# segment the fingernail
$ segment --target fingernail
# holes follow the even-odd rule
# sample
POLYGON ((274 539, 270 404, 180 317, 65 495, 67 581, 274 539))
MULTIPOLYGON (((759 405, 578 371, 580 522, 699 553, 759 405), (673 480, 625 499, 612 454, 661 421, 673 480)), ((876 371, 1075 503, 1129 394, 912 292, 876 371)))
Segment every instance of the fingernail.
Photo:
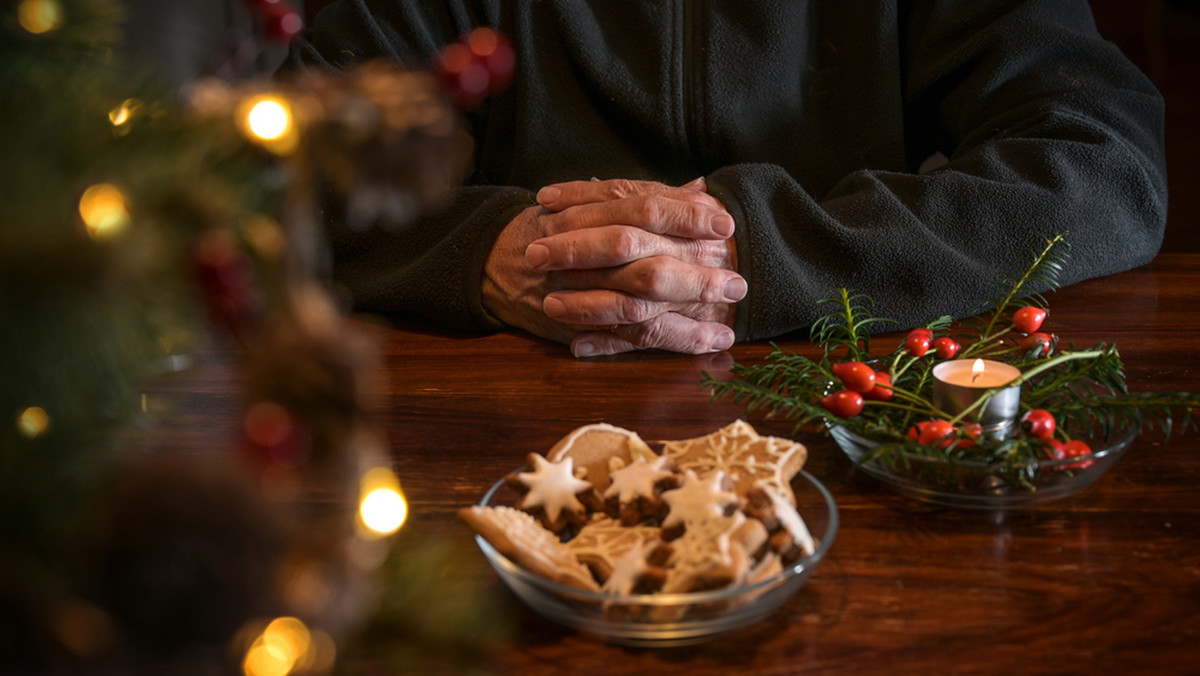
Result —
POLYGON ((539 268, 547 263, 550 255, 549 249, 544 245, 534 243, 529 245, 526 250, 525 255, 527 262, 535 268, 539 268))
POLYGON ((706 183, 705 178, 701 176, 682 186, 684 188, 702 191, 706 191, 706 183))
POLYGON ((734 219, 728 214, 723 213, 713 216, 710 222, 712 228, 716 234, 722 237, 728 237, 732 235, 734 231, 734 219))
POLYGON ((712 351, 717 352, 726 350, 731 347, 734 341, 734 335, 730 332, 723 332, 716 337, 711 347, 712 351))
POLYGON ((747 284, 743 278, 739 277, 733 277, 725 285, 723 293, 726 301, 731 302, 736 302, 742 300, 745 296, 748 289, 747 284))
POLYGON ((561 189, 556 187, 543 187, 537 194, 537 199, 539 203, 543 204, 551 203, 557 201, 561 195, 561 189))
POLYGON ((572 345, 572 349, 574 357, 584 357, 592 355, 595 351, 595 347, 591 342, 582 341, 572 345))
POLYGON ((552 318, 558 318, 564 316, 567 310, 565 304, 559 299, 552 297, 546 297, 543 302, 543 309, 546 315, 552 318))

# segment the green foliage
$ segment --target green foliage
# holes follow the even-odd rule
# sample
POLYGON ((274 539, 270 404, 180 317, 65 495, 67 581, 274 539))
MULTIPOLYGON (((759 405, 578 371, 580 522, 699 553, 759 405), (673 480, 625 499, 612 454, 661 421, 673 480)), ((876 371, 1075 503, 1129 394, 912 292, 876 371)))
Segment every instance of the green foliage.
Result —
MULTIPOLYGON (((996 464, 1013 485, 1028 485, 1039 460, 1047 457, 1048 443, 1014 434, 1002 439, 969 437, 962 424, 973 421, 974 410, 954 415, 937 409, 932 402, 932 371, 936 358, 931 352, 919 358, 909 353, 901 343, 889 354, 873 354, 864 327, 889 320, 873 316, 871 298, 843 289, 823 303, 834 308, 814 324, 812 334, 822 353, 816 360, 775 347, 761 365, 734 364, 729 380, 706 375, 702 383, 716 397, 727 397, 750 410, 794 420, 796 428, 811 427, 826 431, 832 426, 839 426, 877 445, 865 459, 906 465, 913 458, 925 457, 996 464), (859 360, 891 375, 894 396, 888 401, 865 400, 863 412, 851 418, 839 418, 823 408, 820 399, 843 386, 832 371, 834 362, 859 360), (917 443, 906 436, 915 423, 927 420, 946 420, 956 425, 957 437, 942 446, 917 443)), ((1086 350, 1075 347, 1047 354, 1024 350, 1009 318, 1014 305, 1033 302, 1044 308, 1048 305, 1038 290, 1054 287, 1065 262, 1064 237, 1053 236, 1033 256, 1028 268, 998 292, 999 299, 982 314, 959 323, 966 329, 952 335, 965 346, 958 358, 987 358, 1006 362, 1021 370, 1022 410, 1048 409, 1057 420, 1058 439, 1110 440, 1145 427, 1159 428, 1167 437, 1174 431, 1196 428, 1194 413, 1200 397, 1189 393, 1129 394, 1124 375, 1124 365, 1115 345, 1102 343, 1086 350)), ((941 317, 925 326, 936 335, 949 335, 956 326, 950 317, 941 317)))

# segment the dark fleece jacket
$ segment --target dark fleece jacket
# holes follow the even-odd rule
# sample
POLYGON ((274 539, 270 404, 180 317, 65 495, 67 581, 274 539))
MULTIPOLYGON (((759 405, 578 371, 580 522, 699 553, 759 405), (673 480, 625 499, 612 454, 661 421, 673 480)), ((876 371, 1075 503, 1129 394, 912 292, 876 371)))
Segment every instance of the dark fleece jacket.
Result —
POLYGON ((758 339, 808 327, 822 311, 815 303, 842 286, 875 298, 876 312, 910 326, 942 314, 965 315, 993 298, 996 283, 1020 270, 1051 234, 1067 232, 1072 252, 1061 283, 1114 273, 1151 261, 1159 248, 1167 212, 1162 98, 1140 72, 1097 34, 1086 0, 343 0, 325 9, 291 51, 287 67, 342 66, 379 56, 421 67, 444 45, 478 25, 493 26, 513 39, 519 60, 514 84, 469 118, 477 149, 475 170, 446 206, 398 231, 332 232, 336 275, 365 310, 419 313, 451 327, 484 330, 499 326, 480 306, 482 265, 498 232, 548 183, 597 177, 646 179, 678 184, 701 176, 736 219, 739 271, 750 285, 734 326, 740 339, 758 339), (949 159, 933 172, 917 170, 935 152, 949 159))

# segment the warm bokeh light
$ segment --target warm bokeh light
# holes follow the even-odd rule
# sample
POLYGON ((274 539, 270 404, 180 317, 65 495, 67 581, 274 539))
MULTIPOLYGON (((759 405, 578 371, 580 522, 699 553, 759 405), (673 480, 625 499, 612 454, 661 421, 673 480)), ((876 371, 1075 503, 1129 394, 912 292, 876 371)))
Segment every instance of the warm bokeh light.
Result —
POLYGON ((132 119, 137 110, 141 107, 141 102, 136 99, 127 99, 118 106, 109 111, 108 117, 112 125, 119 128, 129 123, 132 119))
POLYGON ((284 407, 277 403, 269 401, 255 403, 248 409, 244 421, 244 428, 249 439, 256 444, 265 447, 270 447, 281 443, 286 439, 290 432, 292 424, 291 416, 284 407))
POLYGON ((79 212, 91 236, 95 239, 116 235, 130 225, 130 217, 127 209, 125 196, 117 187, 106 183, 100 183, 87 188, 81 197, 79 204, 79 212))
POLYGON ((57 613, 55 620, 55 633, 58 640, 72 652, 79 656, 89 657, 101 654, 113 643, 115 631, 112 620, 107 613, 99 607, 80 601, 66 603, 57 613))
POLYGON ((247 114, 247 127, 253 135, 259 139, 267 141, 274 141, 283 137, 292 130, 292 116, 290 108, 283 100, 272 97, 262 97, 251 105, 247 114))
POLYGON ((16 422, 16 426, 19 433, 27 438, 32 439, 36 438, 44 434, 49 427, 50 419, 46 411, 40 407, 36 406, 32 406, 23 410, 18 416, 16 422))
POLYGON ((247 139, 278 155, 288 155, 298 147, 299 137, 292 105, 281 96, 270 94, 260 94, 247 97, 241 101, 237 108, 236 119, 238 128, 247 139))
POLYGON ((34 34, 42 34, 58 28, 62 22, 62 12, 59 3, 55 0, 23 0, 18 9, 18 20, 21 26, 27 31, 34 34))
POLYGON ((387 535, 395 532, 402 526, 407 517, 408 505, 399 487, 399 483, 394 473, 385 468, 377 467, 367 471, 362 480, 362 499, 359 512, 363 524, 374 533, 380 535, 387 535))
POLYGON ((306 668, 311 661, 312 637, 306 625, 295 617, 282 617, 274 620, 268 625, 247 651, 243 663, 243 670, 246 676, 286 676, 298 667, 306 668))

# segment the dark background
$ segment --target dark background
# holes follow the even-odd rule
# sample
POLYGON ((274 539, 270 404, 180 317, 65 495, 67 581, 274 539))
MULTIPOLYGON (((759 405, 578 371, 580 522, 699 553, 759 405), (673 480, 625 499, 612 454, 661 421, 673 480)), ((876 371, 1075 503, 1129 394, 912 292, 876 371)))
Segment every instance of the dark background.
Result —
MULTIPOLYGON (((1166 131, 1170 193, 1168 225, 1163 252, 1200 252, 1200 138, 1200 90, 1196 70, 1200 60, 1200 0, 1090 0, 1100 33, 1113 42, 1151 78, 1167 100, 1166 131)), ((169 82, 180 84, 220 66, 239 45, 250 63, 235 66, 243 71, 255 70, 269 74, 283 57, 285 49, 282 45, 267 45, 261 50, 245 48, 244 37, 251 31, 252 21, 241 0, 127 0, 130 16, 126 29, 127 51, 132 57, 160 71, 169 82)), ((319 10, 332 0, 294 0, 309 24, 319 10)))

